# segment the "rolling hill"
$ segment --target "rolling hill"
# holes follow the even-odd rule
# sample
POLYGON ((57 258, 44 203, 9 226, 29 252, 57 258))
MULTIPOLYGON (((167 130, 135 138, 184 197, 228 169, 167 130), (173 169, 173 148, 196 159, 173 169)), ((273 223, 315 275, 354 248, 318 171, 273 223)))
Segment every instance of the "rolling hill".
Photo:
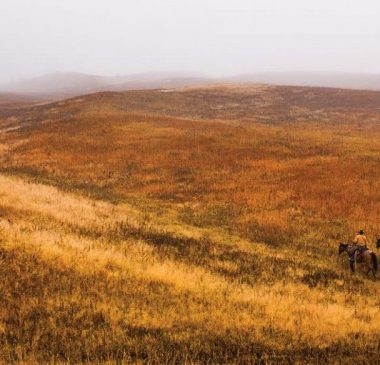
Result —
POLYGON ((227 84, 232 86, 237 83, 246 84, 259 84, 326 87, 365 90, 380 90, 380 76, 372 74, 338 73, 288 73, 284 72, 272 73, 255 73, 239 75, 228 77, 210 77, 193 74, 153 72, 108 77, 71 72, 60 72, 22 80, 0 87, 4 92, 31 96, 35 98, 59 99, 105 91, 118 91, 152 89, 164 89, 191 87, 203 87, 207 85, 218 85, 222 87, 227 84))
POLYGON ((380 355, 379 283, 369 278, 359 264, 357 273, 350 274, 347 258, 336 254, 339 241, 349 241, 358 229, 365 229, 372 249, 380 231, 380 92, 305 87, 220 85, 179 90, 148 90, 117 92, 102 92, 20 109, 0 116, 0 243, 0 361, 7 363, 192 363, 241 363, 375 364, 380 355))
POLYGON ((116 76, 110 77, 71 72, 56 72, 58 73, 49 74, 34 78, 22 80, 3 86, 2 89, 9 93, 29 95, 47 98, 61 98, 77 96, 102 91, 115 91, 162 88, 169 88, 199 85, 209 83, 212 79, 197 76, 193 76, 170 73, 146 73, 123 76, 116 76))
POLYGON ((10 93, 1 93, 0 91, 0 106, 2 109, 9 108, 14 108, 21 107, 30 106, 39 102, 40 100, 36 98, 29 95, 18 94, 10 93))
POLYGON ((305 86, 339 88, 365 90, 380 90, 380 75, 376 74, 351 73, 325 72, 263 72, 261 73, 257 73, 245 74, 232 77, 228 80, 233 82, 254 83, 262 83, 280 85, 305 86))

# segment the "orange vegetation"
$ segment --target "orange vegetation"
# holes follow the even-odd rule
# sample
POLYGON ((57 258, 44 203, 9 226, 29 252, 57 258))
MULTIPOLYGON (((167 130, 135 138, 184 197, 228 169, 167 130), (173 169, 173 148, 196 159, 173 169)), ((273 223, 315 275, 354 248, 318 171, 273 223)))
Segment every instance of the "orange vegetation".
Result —
MULTIPOLYGON (((59 329, 51 329, 43 317, 37 335, 9 337, 10 327, 5 324, 7 359, 52 359, 83 361, 104 361, 118 359, 149 362, 166 361, 211 362, 285 361, 298 362, 370 361, 379 354, 379 287, 360 274, 352 278, 345 260, 336 258, 337 242, 351 239, 357 229, 366 229, 371 243, 380 235, 380 93, 323 89, 260 86, 254 87, 193 89, 166 93, 155 91, 96 94, 43 106, 19 110, 1 120, 7 130, 0 134, 1 166, 0 186, 3 199, 0 206, 3 223, 3 249, 10 272, 21 275, 24 285, 40 285, 44 296, 31 292, 28 301, 51 300, 49 309, 42 302, 34 311, 44 310, 59 329), (64 341, 48 353, 45 348, 43 336, 63 335, 64 341), (64 280, 59 289, 49 282, 49 274, 64 280), (82 315, 77 319, 66 314, 75 307, 82 315), (54 293, 65 295, 60 308, 54 293), (74 330, 76 323, 86 332, 80 335, 74 330), (36 269, 38 279, 27 273, 36 269), (25 260, 27 269, 16 265, 25 260), (351 354, 344 351, 354 343, 351 354)), ((3 290, 9 290, 15 284, 10 281, 3 290)))

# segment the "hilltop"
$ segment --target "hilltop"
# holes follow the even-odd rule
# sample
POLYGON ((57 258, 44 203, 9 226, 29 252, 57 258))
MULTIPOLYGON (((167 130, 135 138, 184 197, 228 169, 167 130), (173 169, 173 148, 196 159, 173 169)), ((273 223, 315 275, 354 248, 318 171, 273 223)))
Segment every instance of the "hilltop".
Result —
POLYGON ((374 250, 373 242, 380 234, 380 92, 321 88, 257 85, 221 85, 175 89, 96 93, 0 113, 0 268, 1 272, 0 359, 5 362, 42 363, 52 361, 83 363, 111 363, 116 361, 150 363, 362 363, 375 364, 380 354, 379 284, 360 270, 353 276, 349 271, 347 258, 337 256, 337 243, 350 240, 357 229, 365 229, 374 250))
POLYGON ((40 97, 60 99, 103 91, 115 91, 178 87, 205 84, 212 82, 211 78, 173 73, 144 73, 112 77, 86 74, 75 72, 58 72, 56 73, 48 74, 33 78, 21 80, 3 86, 2 89, 7 92, 23 94, 40 97))
POLYGON ((376 74, 355 73, 333 72, 264 72, 260 73, 254 73, 238 75, 231 78, 231 82, 240 82, 263 83, 280 85, 301 86, 324 87, 363 90, 380 90, 380 75, 376 74))
POLYGON ((10 93, 4 93, 0 92, 0 106, 2 110, 7 109, 11 109, 30 106, 39 102, 40 100, 36 98, 29 95, 18 94, 10 93))
POLYGON ((282 72, 263 72, 251 73, 226 77, 212 77, 190 73, 150 72, 126 75, 108 76, 93 75, 75 72, 58 72, 28 79, 20 80, 0 87, 5 92, 9 93, 27 95, 40 98, 55 99, 62 99, 70 97, 105 91, 116 91, 173 88, 216 86, 223 87, 227 85, 232 88, 237 83, 250 85, 257 84, 322 87, 380 91, 380 76, 375 74, 344 73, 282 72))

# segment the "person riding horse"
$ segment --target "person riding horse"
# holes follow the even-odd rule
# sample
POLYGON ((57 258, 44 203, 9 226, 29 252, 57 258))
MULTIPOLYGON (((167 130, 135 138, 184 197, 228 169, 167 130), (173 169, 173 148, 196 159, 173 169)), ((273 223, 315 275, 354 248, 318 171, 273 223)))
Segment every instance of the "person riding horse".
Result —
MULTIPOLYGON (((367 269, 367 274, 372 272, 374 279, 376 278, 376 273, 378 269, 378 260, 376 254, 372 251, 367 248, 367 239, 363 231, 361 229, 354 239, 352 243, 340 243, 338 253, 339 255, 344 252, 348 254, 351 271, 355 272, 356 263, 360 263, 365 265, 367 269)), ((378 238, 376 244, 378 250, 380 247, 380 238, 378 238)))
POLYGON ((347 250, 349 255, 349 260, 352 262, 356 261, 355 260, 355 254, 359 255, 368 250, 367 245, 367 238, 363 230, 360 230, 354 239, 352 245, 349 246, 347 250))

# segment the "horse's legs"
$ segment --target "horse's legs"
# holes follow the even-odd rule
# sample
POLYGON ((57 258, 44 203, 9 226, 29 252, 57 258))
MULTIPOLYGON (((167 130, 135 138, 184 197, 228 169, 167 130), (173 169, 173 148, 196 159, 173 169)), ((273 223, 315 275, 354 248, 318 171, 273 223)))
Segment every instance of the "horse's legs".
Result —
POLYGON ((350 264, 351 270, 354 274, 355 272, 357 261, 358 255, 358 251, 355 251, 352 256, 351 258, 350 256, 350 264))
POLYGON ((350 267, 353 274, 355 271, 355 262, 354 262, 350 260, 350 267))
POLYGON ((367 277, 369 273, 372 272, 373 278, 376 279, 376 273, 374 268, 372 264, 369 263, 368 266, 367 277))

